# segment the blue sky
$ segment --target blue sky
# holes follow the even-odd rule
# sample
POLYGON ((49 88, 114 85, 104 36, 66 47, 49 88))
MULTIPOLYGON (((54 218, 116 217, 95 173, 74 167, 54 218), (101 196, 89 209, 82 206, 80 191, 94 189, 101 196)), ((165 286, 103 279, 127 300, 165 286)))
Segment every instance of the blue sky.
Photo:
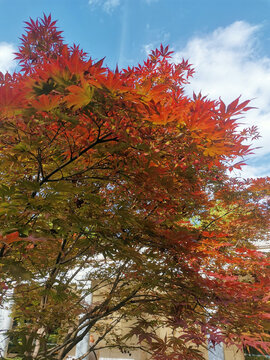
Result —
POLYGON ((143 61, 149 51, 162 43, 165 45, 169 44, 175 52, 173 60, 178 62, 183 57, 190 60, 196 69, 196 73, 187 91, 200 91, 211 98, 221 97, 228 103, 241 94, 243 99, 254 99, 252 105, 259 108, 250 112, 245 121, 246 125, 257 125, 263 137, 254 145, 262 147, 256 151, 256 155, 250 158, 244 172, 244 176, 261 176, 270 175, 270 0, 105 0, 0 0, 0 71, 16 69, 16 65, 12 60, 12 55, 19 43, 18 39, 22 33, 25 20, 51 13, 53 18, 58 20, 58 26, 62 30, 66 42, 78 44, 94 59, 106 58, 105 63, 113 69, 117 63, 120 67, 131 66, 143 61))

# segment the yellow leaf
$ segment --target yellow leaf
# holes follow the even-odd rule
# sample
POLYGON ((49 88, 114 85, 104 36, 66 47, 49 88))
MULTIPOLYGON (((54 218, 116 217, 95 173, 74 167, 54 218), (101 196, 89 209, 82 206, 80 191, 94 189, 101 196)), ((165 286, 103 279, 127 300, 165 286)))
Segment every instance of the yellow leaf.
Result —
POLYGON ((82 87, 76 85, 72 85, 68 87, 70 94, 65 97, 65 101, 66 101, 68 107, 73 107, 74 111, 82 107, 87 105, 91 100, 93 96, 94 90, 94 88, 90 86, 87 82, 83 82, 82 87))

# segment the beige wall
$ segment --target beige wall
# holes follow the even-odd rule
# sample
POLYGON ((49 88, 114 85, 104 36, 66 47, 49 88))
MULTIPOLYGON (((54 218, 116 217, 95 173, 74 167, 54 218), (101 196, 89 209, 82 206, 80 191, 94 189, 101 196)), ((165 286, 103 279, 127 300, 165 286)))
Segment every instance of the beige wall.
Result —
MULTIPOLYGON (((129 351, 130 355, 127 353, 123 353, 117 349, 107 349, 103 349, 96 352, 97 359, 112 359, 119 360, 117 359, 126 360, 147 360, 151 357, 140 349, 132 351, 133 350, 129 351)), ((223 347, 224 355, 224 360, 244 360, 244 355, 237 347, 234 346, 230 347, 223 347)), ((121 321, 118 327, 117 332, 120 336, 125 334, 126 330, 132 325, 132 321, 121 321)), ((93 297, 93 303, 98 302, 102 300, 102 295, 99 293, 95 293, 93 297)), ((204 355, 205 360, 209 360, 208 352, 207 349, 198 347, 204 355)), ((168 331, 168 329, 160 329, 158 335, 164 337, 168 331)), ((88 359, 87 357, 86 360, 96 360, 95 356, 91 355, 88 359)), ((92 336, 96 339, 99 337, 92 331, 92 336)), ((113 316, 105 322, 107 323, 113 320, 113 316)), ((73 351, 69 354, 74 357, 75 352, 73 351)), ((137 345, 133 341, 133 345, 137 345)), ((104 343, 100 345, 106 345, 104 343)))
POLYGON ((244 355, 242 351, 240 350, 235 346, 230 346, 232 347, 225 347, 224 350, 225 360, 244 360, 244 355))
MULTIPOLYGON (((125 360, 146 360, 150 359, 150 356, 141 350, 129 351, 130 355, 126 353, 122 353, 120 350, 116 349, 103 349, 96 352, 96 354, 97 358, 101 360, 113 359, 118 360, 118 359, 125 360)), ((224 347, 224 359, 227 360, 244 360, 244 355, 236 346, 232 346, 230 347, 224 347)), ((200 349, 204 355, 205 360, 209 359, 207 350, 203 348, 200 348, 200 349)), ((95 356, 91 356, 88 360, 95 360, 95 356)), ((75 352, 73 352, 69 354, 74 356, 75 352)), ((124 326, 122 330, 123 332, 125 331, 124 326)))
MULTIPOLYGON (((117 360, 118 359, 141 360, 145 360, 150 359, 148 355, 139 350, 135 351, 131 351, 131 356, 124 354, 117 350, 112 350, 106 349, 108 350, 103 350, 98 352, 97 355, 98 359, 104 358, 105 359, 113 359, 117 360)), ((244 356, 242 352, 238 349, 235 347, 229 347, 225 348, 224 349, 224 356, 225 360, 244 360, 244 356)), ((205 360, 208 360, 208 355, 207 351, 203 348, 204 357, 205 355, 205 360)))

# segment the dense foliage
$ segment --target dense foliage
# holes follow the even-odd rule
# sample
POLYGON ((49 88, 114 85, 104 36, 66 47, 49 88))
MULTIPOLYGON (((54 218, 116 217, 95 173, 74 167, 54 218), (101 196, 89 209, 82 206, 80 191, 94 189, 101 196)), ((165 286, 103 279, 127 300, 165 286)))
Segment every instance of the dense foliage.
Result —
POLYGON ((264 321, 269 317, 269 261, 266 255, 255 250, 254 241, 266 239, 268 220, 269 178, 243 180, 228 176, 228 171, 243 166, 242 159, 251 152, 248 142, 258 136, 256 128, 239 129, 237 118, 247 110, 249 101, 240 102, 239 98, 227 106, 220 100, 211 100, 198 93, 190 98, 185 92, 185 85, 194 71, 186 61, 176 64, 170 61, 171 52, 162 46, 151 53, 143 64, 136 67, 113 71, 103 65, 103 60, 94 61, 76 46, 67 46, 51 17, 28 22, 17 56, 22 69, 12 75, 2 74, 0 80, 0 160, 1 296, 3 301, 13 288, 14 309, 17 325, 10 332, 15 350, 23 359, 62 359, 91 330, 95 338, 90 351, 105 347, 118 347, 123 351, 136 348, 145 349, 156 359, 179 360, 201 359, 201 346, 218 343, 235 344, 240 347, 250 345, 262 351, 269 351, 264 321), (127 321, 129 333, 122 336, 117 327, 127 321), (84 298, 91 293, 100 295, 90 306, 84 298))

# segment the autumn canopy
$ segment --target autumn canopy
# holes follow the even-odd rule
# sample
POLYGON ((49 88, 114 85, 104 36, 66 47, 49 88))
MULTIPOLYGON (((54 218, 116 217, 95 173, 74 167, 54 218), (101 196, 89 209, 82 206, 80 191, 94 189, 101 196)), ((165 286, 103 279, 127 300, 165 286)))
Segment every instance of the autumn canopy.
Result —
POLYGON ((200 349, 210 343, 236 344, 239 348, 250 345, 262 351, 269 351, 266 321, 269 316, 269 261, 266 255, 255 250, 254 242, 266 239, 268 226, 267 197, 269 193, 269 178, 242 180, 228 176, 229 170, 242 167, 244 159, 252 150, 248 144, 258 136, 256 128, 239 129, 238 120, 249 108, 249 102, 237 99, 227 106, 220 100, 211 100, 198 93, 189 98, 184 88, 193 73, 191 66, 184 60, 179 64, 172 63, 169 48, 163 46, 152 52, 144 63, 132 68, 111 70, 100 61, 94 61, 78 47, 66 45, 51 16, 28 22, 16 57, 22 67, 18 73, 0 75, 0 214, 1 298, 3 302, 11 292, 14 299, 14 315, 18 322, 9 335, 13 340, 13 350, 24 359, 63 359, 90 330, 96 336, 91 351, 104 347, 118 347, 123 351, 138 347, 151 353, 154 359, 180 360, 201 359, 200 349), (102 292, 102 299, 88 307, 84 298, 94 292, 102 292), (129 334, 120 337, 117 327, 120 323, 129 320, 129 334), (159 328, 167 328, 167 336, 160 336, 159 328))

